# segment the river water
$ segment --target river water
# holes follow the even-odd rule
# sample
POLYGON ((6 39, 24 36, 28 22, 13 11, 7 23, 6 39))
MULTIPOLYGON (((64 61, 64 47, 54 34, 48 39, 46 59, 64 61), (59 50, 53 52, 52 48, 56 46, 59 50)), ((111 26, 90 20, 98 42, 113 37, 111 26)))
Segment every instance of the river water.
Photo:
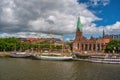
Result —
POLYGON ((95 63, 80 61, 46 61, 38 60, 26 59, 4 58, 0 58, 0 80, 120 80, 120 64, 109 64, 95 63))

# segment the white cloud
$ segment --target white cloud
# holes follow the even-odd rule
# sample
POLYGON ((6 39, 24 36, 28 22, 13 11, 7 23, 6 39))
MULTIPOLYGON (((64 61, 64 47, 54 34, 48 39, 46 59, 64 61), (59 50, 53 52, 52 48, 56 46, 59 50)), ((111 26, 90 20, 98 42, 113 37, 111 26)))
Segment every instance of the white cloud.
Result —
POLYGON ((96 24, 93 23, 89 25, 86 25, 86 27, 84 27, 83 31, 85 32, 83 33, 89 34, 93 34, 91 35, 98 34, 99 34, 100 37, 101 33, 102 35, 103 29, 107 35, 108 34, 119 33, 120 35, 120 22, 116 22, 116 23, 111 25, 103 26, 96 27, 96 24))
MULTIPOLYGON (((96 26, 93 22, 97 20, 102 20, 102 19, 97 17, 93 12, 87 9, 88 5, 86 4, 78 3, 77 0, 0 0, 0 26, 0 32, 3 32, 3 34, 0 34, 0 37, 8 36, 25 37, 29 37, 32 35, 29 33, 23 33, 25 32, 29 32, 29 31, 34 32, 41 32, 48 33, 52 32, 53 33, 60 34, 65 33, 63 34, 75 33, 76 28, 77 20, 78 15, 80 14, 81 22, 83 26, 83 32, 86 33, 101 33, 102 29, 103 31, 103 26, 97 27, 96 26), (22 34, 17 34, 21 32, 22 34), (12 34, 13 33, 15 34, 12 34)), ((91 3, 92 1, 94 5, 99 5, 99 1, 100 3, 100 5, 107 5, 109 2, 109 0, 91 0, 91 3)), ((112 29, 120 29, 119 25, 120 23, 120 22, 118 22, 116 23, 108 26, 104 26, 108 33, 112 26, 112 29)), ((35 34, 32 36, 34 37, 37 35, 35 34)), ((46 35, 45 35, 43 36, 48 36, 46 35)))
POLYGON ((38 32, 39 33, 33 32, 19 32, 17 33, 4 33, 0 34, 0 37, 4 38, 7 37, 11 37, 24 38, 58 38, 62 40, 62 35, 50 34, 46 33, 42 33, 38 32))
POLYGON ((7 7, 6 9, 5 7, 2 11, 1 21, 7 23, 16 23, 17 21, 15 18, 13 10, 11 8, 7 7))
POLYGON ((111 34, 116 32, 120 33, 120 22, 116 22, 115 24, 106 26, 105 26, 104 30, 105 28, 106 33, 111 34))
POLYGON ((110 0, 89 0, 88 3, 89 6, 94 6, 92 7, 99 6, 105 6, 109 4, 110 2, 110 0))
POLYGON ((77 17, 80 12, 81 16, 81 21, 83 24, 84 27, 84 24, 89 24, 96 20, 100 20, 100 18, 99 18, 93 14, 90 10, 87 9, 87 5, 85 4, 80 4, 76 1, 78 0, 28 0, 30 1, 26 0, 1 0, 0 7, 1 14, 0 12, 0 24, 3 25, 1 28, 0 32, 26 32, 32 31, 34 32, 39 31, 47 33, 47 32, 49 33, 51 31, 58 34, 65 33, 74 33, 76 29, 77 17))

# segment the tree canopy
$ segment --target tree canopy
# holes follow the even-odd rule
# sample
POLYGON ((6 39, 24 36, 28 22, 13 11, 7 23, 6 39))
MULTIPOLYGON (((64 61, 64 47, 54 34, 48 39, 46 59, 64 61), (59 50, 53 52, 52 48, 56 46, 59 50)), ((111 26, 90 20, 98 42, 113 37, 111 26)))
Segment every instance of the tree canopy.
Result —
POLYGON ((24 51, 28 49, 43 49, 47 48, 56 49, 60 49, 63 47, 60 45, 53 45, 49 43, 51 42, 40 42, 32 44, 28 42, 21 42, 20 39, 13 37, 9 38, 0 38, 0 51, 15 51, 13 50, 20 51, 18 50, 24 51))
POLYGON ((110 41, 107 45, 105 50, 107 51, 105 52, 112 52, 114 49, 114 51, 118 51, 118 47, 120 47, 120 40, 114 40, 110 41))

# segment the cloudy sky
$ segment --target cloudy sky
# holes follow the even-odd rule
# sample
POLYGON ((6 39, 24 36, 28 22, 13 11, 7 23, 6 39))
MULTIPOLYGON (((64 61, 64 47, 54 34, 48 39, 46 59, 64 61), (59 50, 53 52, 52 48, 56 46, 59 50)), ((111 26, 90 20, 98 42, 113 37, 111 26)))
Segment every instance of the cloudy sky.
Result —
MULTIPOLYGON (((77 20, 78 16, 80 16, 82 25, 83 25, 83 32, 86 37, 88 37, 88 34, 96 36, 95 34, 97 33, 97 37, 99 35, 101 35, 103 29, 104 29, 106 33, 119 33, 120 29, 120 4, 119 6, 120 0, 0 0, 0 37, 8 37, 12 36, 21 37, 34 37, 38 36, 37 32, 38 33, 45 37, 47 34, 45 33, 49 33, 51 32, 57 34, 67 34, 65 35, 71 34, 75 34, 77 20)), ((74 37, 69 37, 72 38, 74 37)), ((65 38, 68 39, 70 38, 65 38)))

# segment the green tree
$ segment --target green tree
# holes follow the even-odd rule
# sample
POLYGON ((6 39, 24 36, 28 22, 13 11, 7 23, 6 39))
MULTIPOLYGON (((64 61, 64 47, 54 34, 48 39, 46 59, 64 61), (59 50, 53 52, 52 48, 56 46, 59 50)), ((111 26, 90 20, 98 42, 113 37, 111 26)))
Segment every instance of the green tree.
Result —
POLYGON ((9 51, 13 51, 16 47, 20 47, 19 46, 15 46, 20 43, 19 39, 12 37, 10 38, 0 38, 0 51, 5 51, 3 50, 9 51))
POLYGON ((109 42, 106 47, 105 51, 108 52, 112 52, 113 50, 118 51, 118 47, 120 46, 120 40, 113 40, 109 42))
POLYGON ((67 45, 69 45, 72 52, 73 44, 72 42, 67 42, 67 45))

